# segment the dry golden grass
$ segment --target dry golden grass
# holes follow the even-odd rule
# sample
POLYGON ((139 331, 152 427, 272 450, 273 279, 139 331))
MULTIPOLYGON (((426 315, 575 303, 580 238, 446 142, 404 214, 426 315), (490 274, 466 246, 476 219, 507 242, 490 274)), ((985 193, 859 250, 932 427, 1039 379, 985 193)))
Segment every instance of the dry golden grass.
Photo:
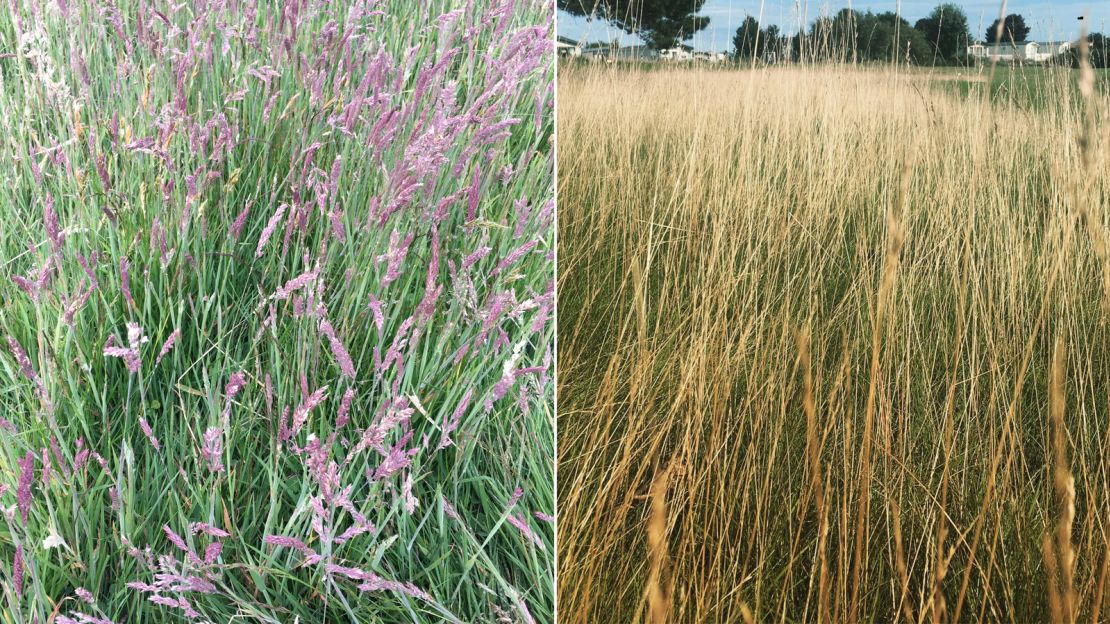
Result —
POLYGON ((751 71, 656 70, 563 67, 559 78, 559 609, 562 622, 889 622, 1102 621, 1110 617, 1106 594, 1110 508, 1110 328, 1107 323, 1107 97, 1089 89, 1075 90, 1076 72, 1054 69, 1044 83, 1048 105, 1037 109, 953 93, 927 74, 831 67, 764 68, 751 71))

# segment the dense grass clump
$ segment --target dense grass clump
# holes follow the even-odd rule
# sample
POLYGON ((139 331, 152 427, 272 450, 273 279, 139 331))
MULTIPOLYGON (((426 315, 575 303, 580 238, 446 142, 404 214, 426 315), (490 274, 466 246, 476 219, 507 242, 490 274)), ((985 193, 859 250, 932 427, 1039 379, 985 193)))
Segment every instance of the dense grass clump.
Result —
POLYGON ((452 622, 553 620, 553 267, 551 7, 541 1, 317 1, 14 0, 0 9, 0 550, 0 620, 7 622, 452 622))
POLYGON ((1097 622, 1110 617, 1107 592, 1110 528, 1110 258, 1108 254, 1108 98, 1088 72, 1045 68, 1043 104, 1034 108, 979 89, 972 98, 935 84, 947 76, 887 67, 785 66, 728 71, 575 68, 559 74, 559 481, 560 617, 567 622, 1097 622))

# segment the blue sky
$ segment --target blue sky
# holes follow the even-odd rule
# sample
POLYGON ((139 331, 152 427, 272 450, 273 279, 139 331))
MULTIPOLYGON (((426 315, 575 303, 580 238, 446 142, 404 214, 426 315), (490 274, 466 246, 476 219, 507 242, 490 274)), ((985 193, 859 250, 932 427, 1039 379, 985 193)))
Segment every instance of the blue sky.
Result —
MULTIPOLYGON (((700 13, 711 18, 710 26, 694 36, 692 43, 697 50, 730 50, 732 35, 747 14, 759 18, 761 3, 763 7, 763 24, 777 24, 784 33, 796 33, 802 16, 807 25, 824 12, 833 13, 848 6, 861 11, 871 10, 875 12, 894 11, 899 4, 894 0, 854 1, 808 0, 708 0, 700 13)), ((1011 0, 1006 4, 1006 13, 1021 13, 1032 30, 1030 36, 1033 40, 1066 39, 1077 37, 1079 32, 1078 16, 1088 14, 1090 30, 1110 33, 1110 3, 1105 0, 1065 1, 1046 2, 1011 0)), ((558 35, 581 41, 606 41, 616 38, 627 44, 640 41, 601 20, 590 21, 558 12, 558 35)), ((973 35, 981 37, 992 21, 999 16, 1001 0, 968 0, 955 3, 962 6, 967 14, 973 35)), ((911 24, 931 11, 941 0, 903 0, 900 4, 902 14, 911 24)), ((595 0, 580 0, 591 7, 595 0)))

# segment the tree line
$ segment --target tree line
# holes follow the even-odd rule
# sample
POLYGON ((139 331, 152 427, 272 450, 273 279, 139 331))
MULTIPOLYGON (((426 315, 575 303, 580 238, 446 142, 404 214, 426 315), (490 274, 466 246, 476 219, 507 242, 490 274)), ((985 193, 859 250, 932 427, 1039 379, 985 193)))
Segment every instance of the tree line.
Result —
POLYGON ((966 15, 957 5, 945 3, 937 6, 930 14, 911 25, 907 20, 893 12, 874 13, 843 9, 831 16, 817 18, 807 30, 788 37, 781 37, 773 26, 764 29, 755 18, 748 16, 737 30, 733 40, 733 53, 739 59, 768 59, 776 56, 815 61, 843 61, 860 62, 893 61, 927 65, 961 64, 966 61, 966 48, 972 40, 966 15))
MULTIPOLYGON (((814 61, 873 62, 902 62, 921 65, 965 65, 972 61, 967 54, 968 45, 975 42, 970 30, 967 16, 959 6, 951 3, 943 3, 934 8, 929 15, 912 24, 894 12, 877 13, 843 9, 830 17, 820 17, 811 24, 808 30, 784 37, 774 24, 763 29, 755 18, 748 16, 736 31, 733 40, 733 54, 738 60, 753 59, 768 61, 787 58, 814 61)), ((1026 42, 1031 31, 1021 14, 1010 14, 991 23, 985 30, 984 39, 987 44, 1013 44, 1026 42)), ((1107 68, 1107 39, 1100 32, 1089 35, 1090 61, 1095 68, 1107 68)), ((1078 51, 1072 49, 1065 58, 1074 65, 1078 65, 1078 51)))
MULTIPOLYGON (((964 65, 972 61, 967 54, 968 45, 975 42, 965 11, 955 3, 940 3, 926 16, 912 24, 894 12, 873 13, 844 8, 831 16, 819 17, 806 29, 792 35, 784 35, 776 25, 763 26, 749 15, 735 32, 732 52, 735 59, 770 62, 789 59, 817 62, 833 61, 852 62, 897 62, 924 65, 964 65)), ((675 47, 709 25, 709 17, 698 15, 707 0, 558 0, 558 8, 571 14, 604 19, 625 31, 640 36, 650 48, 660 50, 675 47)), ((1021 14, 1010 14, 989 24, 982 38, 988 43, 1015 43, 1027 41, 1030 30, 1021 14)), ((1101 33, 1089 35, 1092 65, 1098 68, 1108 68, 1107 39, 1101 33)), ((1075 50, 1068 53, 1072 64, 1079 63, 1075 50)))

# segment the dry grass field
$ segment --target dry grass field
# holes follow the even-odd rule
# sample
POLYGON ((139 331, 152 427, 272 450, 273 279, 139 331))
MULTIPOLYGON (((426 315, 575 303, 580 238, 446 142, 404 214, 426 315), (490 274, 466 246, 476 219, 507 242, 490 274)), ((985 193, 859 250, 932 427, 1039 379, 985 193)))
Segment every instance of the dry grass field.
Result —
POLYGON ((779 67, 740 71, 565 67, 559 76, 559 609, 562 622, 1099 622, 1110 618, 1107 577, 1110 539, 1110 261, 1108 257, 1108 99, 1087 73, 1044 69, 1045 106, 1033 107, 971 92, 955 94, 924 73, 843 67, 779 67))

